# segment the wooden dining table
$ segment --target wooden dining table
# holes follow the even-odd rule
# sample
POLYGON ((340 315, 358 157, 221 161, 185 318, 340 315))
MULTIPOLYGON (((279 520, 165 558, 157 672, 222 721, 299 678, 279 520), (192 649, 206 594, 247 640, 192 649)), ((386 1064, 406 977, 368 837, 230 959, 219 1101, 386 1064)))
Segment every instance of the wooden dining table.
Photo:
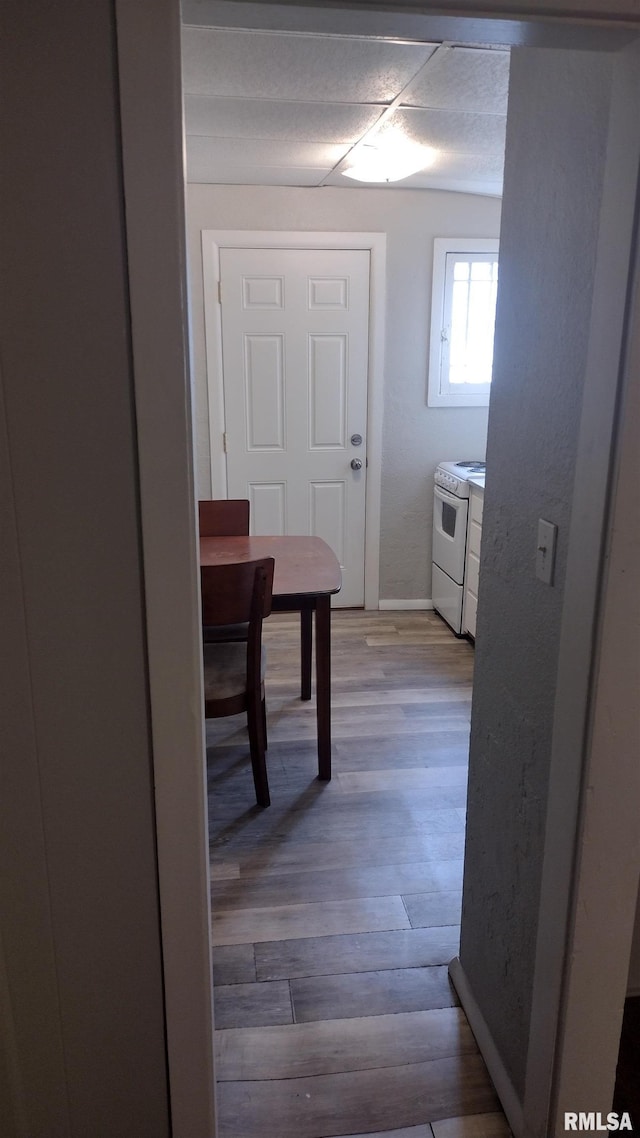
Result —
POLYGON ((301 612, 301 699, 311 699, 313 619, 315 613, 317 734, 318 744, 318 778, 327 781, 331 779, 331 596, 341 589, 341 570, 333 550, 321 538, 293 535, 289 536, 248 536, 200 537, 200 566, 208 566, 273 557, 275 562, 272 598, 272 612, 301 612))

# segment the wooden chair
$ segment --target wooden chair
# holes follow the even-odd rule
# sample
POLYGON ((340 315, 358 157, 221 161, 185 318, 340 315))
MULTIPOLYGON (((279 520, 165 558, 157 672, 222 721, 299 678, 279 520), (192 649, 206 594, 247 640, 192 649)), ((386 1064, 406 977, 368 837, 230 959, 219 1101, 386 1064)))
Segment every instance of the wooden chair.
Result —
POLYGON ((270 804, 265 753, 267 744, 264 682, 265 654, 262 645, 262 622, 271 610, 274 558, 264 558, 259 560, 201 568, 202 621, 205 626, 227 627, 247 623, 247 638, 243 640, 207 642, 203 643, 205 718, 225 717, 246 711, 255 791, 258 805, 266 807, 270 804))
MULTIPOLYGON (((201 536, 219 537, 224 536, 249 536, 250 502, 246 499, 228 499, 226 500, 202 500, 198 501, 199 517, 199 532, 201 536)), ((247 624, 241 624, 220 628, 203 625, 203 641, 210 642, 246 640, 248 632, 247 624)))
MULTIPOLYGON (((199 513, 199 532, 201 536, 217 537, 222 536, 249 536, 250 502, 246 499, 202 500, 198 501, 199 513)), ((312 691, 312 670, 313 612, 308 609, 303 609, 300 614, 301 648, 301 700, 310 700, 312 691)), ((241 625, 219 629, 203 625, 203 641, 208 642, 218 642, 222 640, 243 640, 246 636, 246 628, 241 625)))
POLYGON ((199 512, 199 531, 202 536, 216 537, 221 536, 248 536, 249 532, 250 506, 249 500, 243 499, 227 500, 202 500, 198 502, 199 512))

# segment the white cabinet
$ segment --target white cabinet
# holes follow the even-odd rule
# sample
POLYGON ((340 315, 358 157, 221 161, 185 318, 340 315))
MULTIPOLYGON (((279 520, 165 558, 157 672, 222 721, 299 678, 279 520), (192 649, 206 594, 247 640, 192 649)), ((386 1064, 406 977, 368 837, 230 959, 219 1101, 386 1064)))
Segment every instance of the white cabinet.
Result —
POLYGON ((471 483, 470 490, 463 599, 462 632, 470 634, 475 638, 478 588, 484 493, 484 489, 471 483))

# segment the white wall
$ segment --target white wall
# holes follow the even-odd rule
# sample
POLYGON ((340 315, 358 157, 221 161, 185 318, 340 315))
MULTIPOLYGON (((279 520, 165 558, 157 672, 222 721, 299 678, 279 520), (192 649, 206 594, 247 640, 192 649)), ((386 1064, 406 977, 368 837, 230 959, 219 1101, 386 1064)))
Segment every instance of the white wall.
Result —
POLYGON ((201 230, 208 229, 367 231, 387 233, 387 300, 380 571, 380 597, 390 599, 422 599, 431 597, 432 476, 437 463, 444 459, 481 458, 485 455, 488 409, 427 408, 426 393, 433 240, 437 236, 499 236, 501 202, 497 199, 446 192, 375 189, 247 187, 192 184, 188 186, 187 207, 197 435, 197 490, 201 497, 210 495, 210 472, 202 278, 201 230))
MULTIPOLYGON (((624 171, 630 200, 617 195, 608 174, 620 141, 610 123, 613 66, 607 53, 516 50, 512 55, 494 377, 487 457, 489 464, 485 500, 471 740, 463 910, 460 961, 516 1100, 526 1101, 530 1064, 544 859, 548 840, 548 810, 558 810, 550 786, 557 731, 558 668, 569 608, 577 589, 570 553, 579 557, 583 577, 597 574, 602 538, 602 513, 598 508, 606 489, 610 424, 605 411, 615 395, 628 270, 628 227, 633 208, 633 176, 624 171), (602 406, 591 447, 591 491, 586 511, 575 508, 577 459, 585 460, 581 422, 594 403, 594 387, 602 406), (536 533, 540 516, 558 525, 558 547, 553 588, 535 577, 536 533), (602 318, 602 292, 613 308, 603 330, 593 320, 602 318), (612 205, 618 205, 620 233, 608 226, 612 205), (613 254, 604 281, 600 244, 613 254), (585 513, 595 529, 593 542, 580 524, 585 513), (608 350, 596 370, 592 363, 601 344, 608 350)), ((557 1010, 549 1011, 562 969, 568 889, 563 858, 550 865, 549 887, 564 907, 554 924, 560 950, 539 979, 548 996, 544 1009, 551 1037, 543 1058, 549 1068, 553 1059, 557 1010)), ((569 803, 559 822, 572 854, 579 794, 584 722, 580 669, 576 666, 565 714, 578 733, 576 782, 568 786, 569 803)), ((540 1130, 525 1124, 526 1135, 556 1133, 546 1120, 549 1070, 537 1082, 540 1130)), ((578 665, 588 668, 594 599, 579 614, 588 644, 578 665)), ((575 761, 571 746, 557 756, 565 774, 575 761)), ((604 1031, 587 1040, 597 1061, 604 1031)), ((572 1109, 587 1109, 587 1101, 576 1098, 572 1109)))
POLYGON ((69 6, 34 0, 30 5, 5 5, 2 43, 4 203, 0 224, 0 332, 3 358, 0 391, 1 672, 0 917, 2 944, 0 972, 0 1128, 4 1138, 68 1138, 72 1135, 162 1138, 170 1133, 161 948, 136 450, 113 13, 111 0, 69 6))

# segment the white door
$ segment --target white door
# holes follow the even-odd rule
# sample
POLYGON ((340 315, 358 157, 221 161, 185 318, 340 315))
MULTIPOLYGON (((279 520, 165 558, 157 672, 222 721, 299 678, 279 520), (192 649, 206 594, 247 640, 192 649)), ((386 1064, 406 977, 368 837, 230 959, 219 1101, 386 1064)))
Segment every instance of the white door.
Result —
POLYGON ((364 605, 364 556, 368 349, 369 329, 369 250, 243 249, 222 248, 220 252, 223 375, 228 496, 250 498, 252 532, 259 534, 307 534, 322 537, 334 550, 342 567, 343 587, 335 602, 343 606, 364 605))

